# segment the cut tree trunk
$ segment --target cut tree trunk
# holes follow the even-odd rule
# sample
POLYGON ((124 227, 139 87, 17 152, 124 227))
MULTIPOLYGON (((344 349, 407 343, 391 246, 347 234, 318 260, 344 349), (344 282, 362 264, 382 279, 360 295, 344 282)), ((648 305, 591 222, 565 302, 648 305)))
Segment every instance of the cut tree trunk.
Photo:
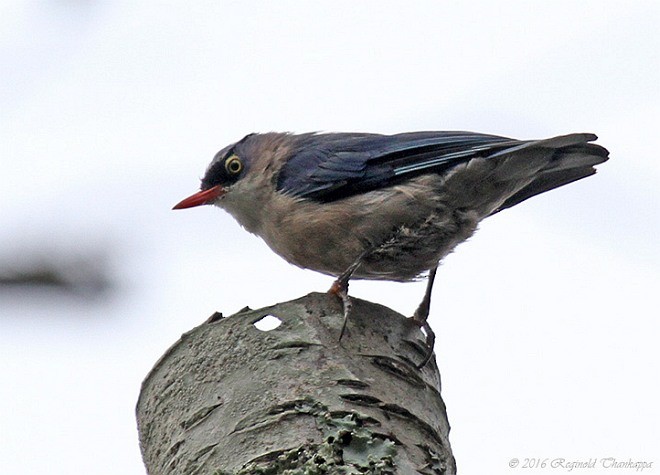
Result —
POLYGON ((341 304, 335 296, 314 293, 299 299, 258 310, 247 309, 224 319, 219 313, 181 337, 161 358, 144 381, 137 407, 137 415, 141 449, 149 475, 183 474, 454 474, 456 470, 448 438, 449 426, 440 392, 440 377, 434 358, 421 371, 414 366, 424 358, 424 335, 412 321, 386 307, 355 298, 344 338, 338 341, 343 320, 341 304), (253 324, 269 314, 282 321, 280 327, 262 332, 253 324))

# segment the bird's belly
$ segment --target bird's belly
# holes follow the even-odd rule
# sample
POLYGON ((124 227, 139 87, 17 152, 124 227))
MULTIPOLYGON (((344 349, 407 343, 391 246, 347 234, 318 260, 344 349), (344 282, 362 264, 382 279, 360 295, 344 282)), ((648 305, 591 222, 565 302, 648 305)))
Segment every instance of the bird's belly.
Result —
POLYGON ((401 226, 391 235, 367 254, 362 264, 355 273, 356 278, 383 280, 406 281, 412 280, 418 277, 423 273, 433 268, 461 242, 470 237, 476 229, 479 219, 475 212, 452 212, 451 215, 433 213, 422 222, 409 226, 401 226))
POLYGON ((354 274, 354 278, 363 279, 403 281, 413 280, 437 265, 439 261, 453 250, 456 245, 470 236, 476 228, 478 217, 475 212, 450 210, 439 207, 420 213, 412 208, 407 219, 396 220, 373 214, 366 216, 355 213, 331 213, 326 204, 323 213, 289 216, 273 228, 260 235, 273 250, 292 264, 337 277, 358 259, 362 261, 354 274))
POLYGON ((334 276, 341 274, 361 257, 361 264, 353 275, 357 278, 383 280, 406 281, 414 279, 432 268, 460 242, 468 238, 474 231, 481 216, 473 209, 457 208, 451 199, 446 199, 439 191, 442 187, 442 177, 435 175, 424 175, 402 184, 329 202, 300 199, 276 192, 267 194, 256 202, 225 201, 224 207, 248 230, 260 236, 272 250, 294 265, 334 276))

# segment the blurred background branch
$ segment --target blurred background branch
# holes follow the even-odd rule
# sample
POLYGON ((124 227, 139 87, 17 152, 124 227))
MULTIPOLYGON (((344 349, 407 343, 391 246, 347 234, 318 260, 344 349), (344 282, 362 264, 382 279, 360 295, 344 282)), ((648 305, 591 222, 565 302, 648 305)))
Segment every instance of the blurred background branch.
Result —
POLYGON ((5 292, 24 292, 28 290, 53 290, 82 298, 97 298, 108 293, 113 286, 109 268, 109 256, 105 250, 65 251, 61 250, 50 253, 46 256, 42 251, 33 247, 26 247, 16 254, 10 255, 0 254, 0 295, 5 292))

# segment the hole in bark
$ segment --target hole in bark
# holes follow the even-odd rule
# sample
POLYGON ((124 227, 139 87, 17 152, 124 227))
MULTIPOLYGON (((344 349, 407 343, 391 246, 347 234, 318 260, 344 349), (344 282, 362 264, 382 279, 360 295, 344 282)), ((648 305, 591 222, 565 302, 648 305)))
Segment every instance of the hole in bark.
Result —
POLYGON ((346 431, 339 434, 338 441, 341 445, 345 446, 350 445, 350 444, 352 440, 352 433, 348 431, 346 431))
POLYGON ((258 330, 266 332, 275 329, 281 325, 282 321, 278 317, 268 314, 253 323, 253 324, 258 330))
POLYGON ((403 364, 395 359, 383 356, 374 356, 371 362, 377 367, 397 377, 418 388, 425 388, 426 384, 422 378, 408 365, 403 364))
POLYGON ((375 397, 367 395, 361 394, 342 394, 339 396, 343 399, 357 404, 368 405, 372 406, 381 403, 381 400, 375 397))
POLYGON ((336 381, 338 385, 346 386, 356 388, 362 389, 363 388, 368 388, 369 386, 368 384, 356 379, 340 379, 336 381))

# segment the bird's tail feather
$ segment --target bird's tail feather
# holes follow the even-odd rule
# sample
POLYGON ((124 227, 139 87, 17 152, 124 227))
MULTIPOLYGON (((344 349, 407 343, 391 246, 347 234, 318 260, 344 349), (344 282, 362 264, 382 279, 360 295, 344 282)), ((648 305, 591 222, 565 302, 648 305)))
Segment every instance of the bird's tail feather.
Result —
MULTIPOLYGON (((596 144, 588 143, 598 138, 593 134, 571 134, 544 140, 527 142, 517 147, 521 151, 527 147, 553 149, 553 154, 547 165, 537 172, 534 180, 503 202, 492 214, 520 203, 525 200, 536 195, 592 175, 596 172, 595 165, 605 162, 608 158, 608 150, 596 144)), ((511 148, 498 153, 511 153, 511 148)))

